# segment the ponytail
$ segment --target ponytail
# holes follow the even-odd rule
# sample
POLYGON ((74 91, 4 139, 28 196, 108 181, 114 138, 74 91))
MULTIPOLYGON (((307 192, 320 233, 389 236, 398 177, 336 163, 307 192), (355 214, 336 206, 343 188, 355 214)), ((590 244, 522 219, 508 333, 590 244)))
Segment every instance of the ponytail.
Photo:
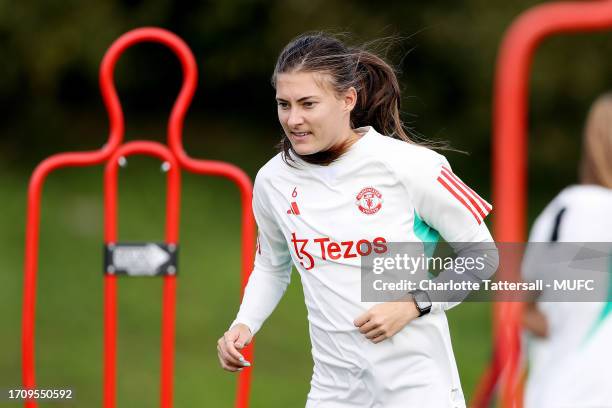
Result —
POLYGON ((356 54, 357 62, 357 76, 359 83, 357 103, 351 114, 351 127, 358 127, 371 125, 381 133, 411 143, 413 142, 404 129, 400 116, 400 110, 401 100, 399 83, 393 68, 380 57, 368 51, 360 51, 356 54))

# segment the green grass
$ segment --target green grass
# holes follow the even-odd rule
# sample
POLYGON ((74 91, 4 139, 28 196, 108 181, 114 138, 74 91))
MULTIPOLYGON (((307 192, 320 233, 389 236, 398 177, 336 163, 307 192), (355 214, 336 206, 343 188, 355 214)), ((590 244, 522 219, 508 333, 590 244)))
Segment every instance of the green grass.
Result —
MULTIPOLYGON (((36 330, 36 365, 38 386, 73 388, 76 396, 75 407, 101 407, 102 393, 102 236, 102 170, 96 169, 61 170, 48 178, 43 197, 36 330)), ((198 406, 232 406, 235 393, 235 378, 219 368, 216 353, 216 341, 234 317, 239 304, 239 198, 237 190, 227 181, 200 177, 183 173, 176 341, 175 402, 177 407, 198 406)), ((258 334, 251 400, 253 407, 296 407, 304 405, 309 386, 312 363, 303 295, 298 276, 294 274, 288 291, 277 309, 258 334)), ((161 279, 120 279, 119 292, 118 406, 138 408, 158 405, 161 304, 161 279)), ((30 175, 15 172, 3 174, 0 185, 1 209, 0 305, 3 315, 0 342, 0 387, 18 386, 21 382, 20 341, 26 187, 30 175)), ((131 159, 127 168, 121 170, 120 189, 119 236, 122 241, 163 240, 165 180, 154 159, 131 159)), ((448 313, 456 356, 465 393, 470 396, 490 356, 490 304, 462 304, 448 313)))

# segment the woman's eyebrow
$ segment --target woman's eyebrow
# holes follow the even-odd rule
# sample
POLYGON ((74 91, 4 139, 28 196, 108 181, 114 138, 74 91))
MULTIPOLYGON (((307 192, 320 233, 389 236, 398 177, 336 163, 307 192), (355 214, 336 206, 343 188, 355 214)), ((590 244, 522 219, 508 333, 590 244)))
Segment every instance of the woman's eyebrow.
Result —
MULTIPOLYGON (((307 99, 312 98, 316 98, 315 94, 310 96, 306 96, 301 98, 297 100, 297 102, 301 102, 307 99)), ((276 100, 280 102, 287 102, 286 100, 278 97, 276 97, 276 100)))

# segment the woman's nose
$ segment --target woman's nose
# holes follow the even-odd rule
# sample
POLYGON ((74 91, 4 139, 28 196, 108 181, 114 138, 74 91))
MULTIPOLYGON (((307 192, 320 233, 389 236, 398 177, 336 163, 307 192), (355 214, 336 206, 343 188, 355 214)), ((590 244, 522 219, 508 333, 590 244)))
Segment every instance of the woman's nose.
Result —
POLYGON ((287 124, 291 127, 299 125, 303 122, 303 117, 301 113, 298 109, 291 109, 289 115, 288 119, 287 124))

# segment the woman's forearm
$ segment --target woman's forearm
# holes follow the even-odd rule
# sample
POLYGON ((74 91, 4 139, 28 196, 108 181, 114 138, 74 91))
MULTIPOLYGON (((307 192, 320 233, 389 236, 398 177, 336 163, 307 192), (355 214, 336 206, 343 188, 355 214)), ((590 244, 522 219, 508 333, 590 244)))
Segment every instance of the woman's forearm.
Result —
POLYGON ((524 327, 528 330, 535 335, 539 337, 548 337, 548 323, 545 315, 537 308, 537 304, 533 302, 529 302, 524 309, 523 318, 522 322, 524 327))
POLYGON ((236 318, 232 323, 230 327, 237 323, 242 323, 248 326, 254 336, 276 307, 285 292, 290 281, 291 265, 288 271, 267 271, 256 267, 253 271, 245 288, 244 294, 239 311, 236 318))

